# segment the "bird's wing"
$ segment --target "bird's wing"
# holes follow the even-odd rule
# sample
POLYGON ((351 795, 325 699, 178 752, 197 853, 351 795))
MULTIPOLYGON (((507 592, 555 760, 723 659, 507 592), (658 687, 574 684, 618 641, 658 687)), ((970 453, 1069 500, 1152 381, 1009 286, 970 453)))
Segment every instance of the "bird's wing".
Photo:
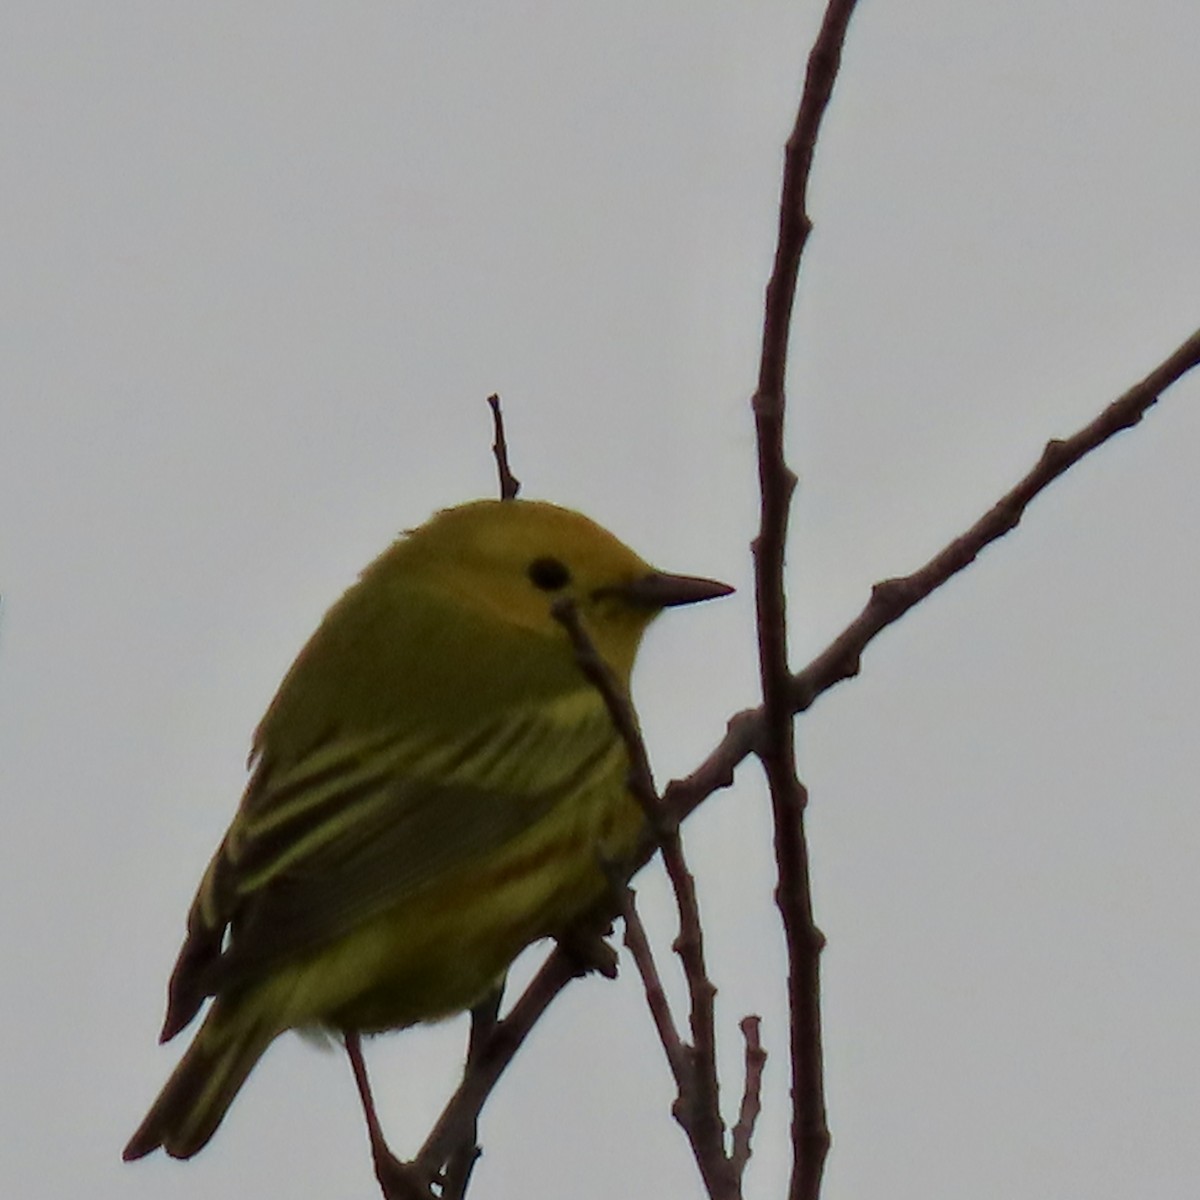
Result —
POLYGON ((599 694, 585 684, 554 703, 508 709, 468 729, 459 737, 330 737, 288 769, 274 769, 268 754, 260 761, 243 806, 207 872, 189 919, 189 933, 173 977, 165 1038, 190 1021, 205 997, 260 977, 278 964, 326 946, 457 868, 490 855, 546 817, 556 805, 603 779, 621 787, 628 758, 599 694))

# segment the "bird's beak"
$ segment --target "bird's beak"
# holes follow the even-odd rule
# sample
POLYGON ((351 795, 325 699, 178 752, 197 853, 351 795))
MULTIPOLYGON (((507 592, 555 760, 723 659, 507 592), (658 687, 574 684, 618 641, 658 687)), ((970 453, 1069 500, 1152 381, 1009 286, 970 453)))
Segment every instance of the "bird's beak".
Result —
POLYGON ((652 571, 648 574, 630 581, 620 589, 620 594, 632 604, 652 609, 685 605, 730 595, 735 589, 723 583, 703 578, 652 571))

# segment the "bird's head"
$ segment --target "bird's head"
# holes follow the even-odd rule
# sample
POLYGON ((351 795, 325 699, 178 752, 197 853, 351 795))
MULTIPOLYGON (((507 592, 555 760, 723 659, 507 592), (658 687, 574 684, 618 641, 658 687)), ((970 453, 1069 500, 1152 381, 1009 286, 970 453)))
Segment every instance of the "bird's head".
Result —
POLYGON ((496 619, 558 639, 566 635, 551 611, 556 600, 572 600, 588 633, 611 666, 627 678, 643 631, 662 609, 728 595, 733 589, 720 582, 655 570, 615 536, 580 513, 541 501, 478 501, 442 511, 405 539, 405 556, 409 564, 460 604, 496 619))

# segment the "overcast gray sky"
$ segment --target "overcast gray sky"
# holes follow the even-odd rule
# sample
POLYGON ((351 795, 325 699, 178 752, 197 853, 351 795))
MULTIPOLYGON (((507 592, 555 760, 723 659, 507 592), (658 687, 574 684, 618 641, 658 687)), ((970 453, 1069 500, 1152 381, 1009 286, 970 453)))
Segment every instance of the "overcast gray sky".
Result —
MULTIPOLYGON (((374 1196, 364 1134, 345 1060, 288 1036, 262 1061, 212 1145, 192 1162, 119 1163, 119 1151, 179 1054, 154 1043, 188 901, 238 799, 251 731, 286 667, 326 607, 398 530, 495 487, 484 396, 501 391, 524 493, 584 509, 663 567, 730 579, 737 598, 666 616, 648 639, 635 685, 659 776, 686 772, 755 694, 749 542, 757 520, 750 395, 782 154, 818 9, 816 3, 145 3, 7 2, 0 41, 0 405, 0 779, 7 825, 0 852, 4 1016, 0 1042, 0 1195, 16 1197, 374 1196)), ((1019 529, 870 648, 861 677, 825 697, 799 727, 825 969, 831 1152, 827 1199, 1193 1197, 1200 1182, 1200 815, 1197 811, 1200 380, 1190 380, 1036 503, 1019 529)), ((967 525, 1035 460, 1046 438, 1072 432, 1200 325, 1200 7, 1188 0, 875 3, 858 13, 819 153, 791 376, 790 458, 801 475, 790 556, 794 659, 799 666, 860 609, 872 581, 916 566, 967 525)), ((626 977, 577 985, 544 1023, 487 1110, 475 1196, 696 1196, 701 1189, 669 1113, 670 1088, 638 987, 626 977)), ((760 1011, 771 1062, 748 1194, 778 1197, 785 1174, 785 1039, 764 793, 750 765, 686 829, 705 904, 733 1110, 740 1015, 760 1011)), ((368 1049, 386 1126, 399 1152, 416 1146, 454 1079, 463 1022, 375 1040, 368 1049)), ((641 893, 667 959, 666 893, 652 869, 641 893)))

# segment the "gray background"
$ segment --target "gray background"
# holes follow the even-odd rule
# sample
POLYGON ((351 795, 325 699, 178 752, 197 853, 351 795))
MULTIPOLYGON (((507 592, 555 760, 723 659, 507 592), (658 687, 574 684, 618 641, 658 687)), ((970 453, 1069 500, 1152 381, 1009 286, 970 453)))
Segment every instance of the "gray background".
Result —
MULTIPOLYGON (((193 1162, 120 1165, 118 1152, 178 1053, 154 1045, 168 974, 195 881, 238 800, 250 732, 291 658, 331 600, 391 537, 439 507, 494 492, 485 394, 502 391, 525 493, 585 509, 662 566, 729 578, 737 598, 665 617, 646 643, 636 689, 660 776, 688 770, 754 694, 749 544, 756 518, 750 395, 781 156, 818 7, 812 3, 50 3, 8 0, 0 34, 0 539, 0 776, 6 829, 0 844, 0 1195, 15 1197, 364 1196, 376 1195, 346 1063, 289 1036, 266 1056, 212 1146, 193 1162)), ((1192 1197, 1200 1179, 1200 924, 1196 601, 1200 382, 1191 380, 1037 503, 1018 531, 870 648, 862 678, 831 693, 800 726, 824 959, 832 1153, 826 1197, 1192 1197)), ((1200 8, 1189 0, 925 2, 862 6, 820 152, 791 378, 790 457, 802 476, 790 555, 794 655, 799 666, 859 609, 873 580, 915 567, 967 524, 1034 461, 1047 437, 1072 432, 1200 324, 1200 8)), ((698 1196, 639 988, 626 977, 577 985, 544 1024, 487 1111, 479 1197, 698 1196)), ((771 1057, 749 1193, 777 1197, 786 1170, 784 1034, 764 795, 751 765, 687 827, 704 893, 732 1110, 737 1091, 737 1017, 761 1011, 771 1057)), ((396 1149, 412 1150, 451 1085, 464 1029, 461 1021, 372 1042, 368 1055, 396 1149)), ((641 890, 668 969, 666 893, 653 870, 641 890)))

